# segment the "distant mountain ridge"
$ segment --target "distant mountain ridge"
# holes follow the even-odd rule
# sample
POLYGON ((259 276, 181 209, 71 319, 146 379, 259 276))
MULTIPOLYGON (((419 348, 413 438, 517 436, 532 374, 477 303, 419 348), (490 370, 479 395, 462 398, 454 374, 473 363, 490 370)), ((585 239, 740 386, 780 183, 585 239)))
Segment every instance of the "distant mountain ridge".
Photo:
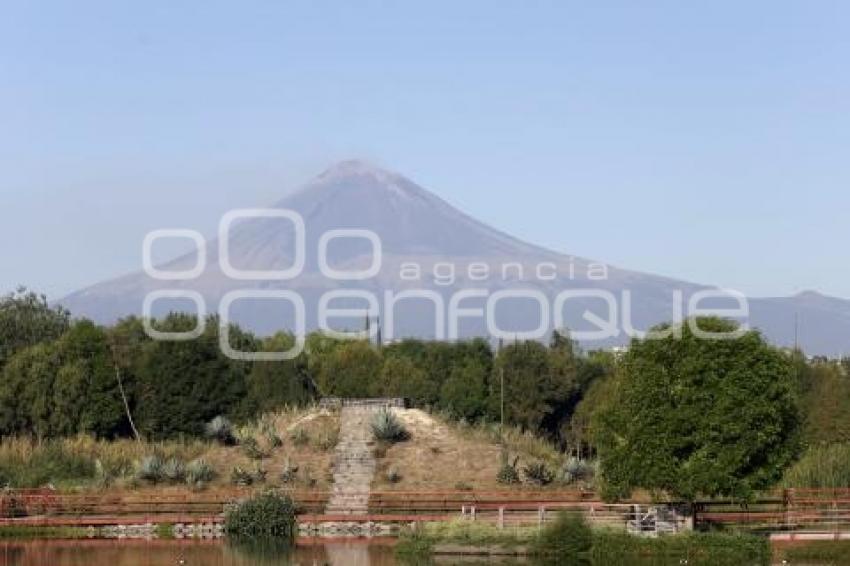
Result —
MULTIPOLYGON (((158 281, 141 272, 107 281, 71 294, 60 301, 75 314, 108 324, 125 315, 141 315, 144 298, 149 292, 161 289, 193 290, 201 294, 210 312, 216 311, 223 295, 238 289, 283 289, 296 291, 305 298, 308 330, 317 328, 317 307, 324 292, 346 289, 373 293, 382 304, 385 292, 421 289, 436 293, 448 303, 457 291, 482 288, 489 292, 523 289, 537 291, 551 300, 564 289, 599 289, 621 298, 624 290, 632 293, 631 324, 642 329, 673 318, 673 293, 680 290, 686 299, 707 286, 616 268, 587 258, 568 256, 519 240, 470 217, 401 175, 355 160, 338 163, 271 207, 296 211, 304 219, 307 255, 302 275, 290 281, 245 281, 229 279, 221 270, 217 239, 207 242, 206 268, 199 278, 189 281, 158 281), (369 229, 379 236, 383 252, 382 270, 368 280, 344 282, 329 280, 320 273, 317 252, 322 233, 340 229, 369 229), (420 265, 422 276, 417 280, 404 276, 406 265, 420 265), (586 274, 595 266, 605 266, 606 278, 592 279, 586 274), (486 265, 490 276, 484 280, 471 275, 482 272, 486 265), (541 266, 545 266, 546 278, 538 277, 541 266), (449 279, 449 266, 454 266, 454 275, 449 279), (501 277, 507 264, 509 277, 501 277)), ((837 355, 850 350, 850 302, 809 292, 790 297, 749 299, 751 325, 760 328, 769 339, 779 345, 792 345, 795 338, 795 318, 799 343, 810 354, 837 355)), ((235 268, 247 270, 285 269, 295 259, 294 232, 290 223, 276 219, 252 219, 233 224, 227 248, 235 268)), ((435 330, 436 315, 426 302, 399 302, 393 319, 395 337, 442 337, 435 330)), ((262 334, 293 326, 293 312, 246 300, 234 312, 236 321, 262 334)), ((362 239, 338 239, 328 246, 328 263, 337 269, 361 269, 371 264, 371 246, 362 239)), ((540 309, 528 301, 505 302, 495 314, 500 328, 520 331, 536 326, 540 309)), ((572 300, 564 322, 575 331, 594 329, 583 316, 585 310, 605 316, 605 306, 598 298, 572 300)), ((489 335, 485 320, 465 318, 459 326, 461 336, 489 335)), ((190 253, 158 267, 167 271, 189 270, 197 259, 190 253)), ((589 348, 624 344, 629 338, 624 335, 585 345, 589 348)), ((334 307, 365 308, 361 300, 335 302, 334 307)), ((486 301, 467 300, 464 308, 483 307, 486 301)), ((160 314, 175 306, 163 302, 153 313, 160 314)))

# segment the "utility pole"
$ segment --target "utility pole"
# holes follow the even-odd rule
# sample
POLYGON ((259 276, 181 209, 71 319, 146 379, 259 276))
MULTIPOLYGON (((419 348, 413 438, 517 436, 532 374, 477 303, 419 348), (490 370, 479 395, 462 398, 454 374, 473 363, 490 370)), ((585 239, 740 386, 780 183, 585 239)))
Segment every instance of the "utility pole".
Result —
POLYGON ((799 316, 797 312, 795 312, 794 323, 794 347, 795 351, 799 351, 799 316))
POLYGON ((503 435, 504 427, 504 369, 502 366, 500 369, 500 435, 504 436, 503 435))
POLYGON ((369 311, 366 311, 365 318, 365 331, 367 342, 368 340, 371 344, 371 320, 369 315, 369 311))

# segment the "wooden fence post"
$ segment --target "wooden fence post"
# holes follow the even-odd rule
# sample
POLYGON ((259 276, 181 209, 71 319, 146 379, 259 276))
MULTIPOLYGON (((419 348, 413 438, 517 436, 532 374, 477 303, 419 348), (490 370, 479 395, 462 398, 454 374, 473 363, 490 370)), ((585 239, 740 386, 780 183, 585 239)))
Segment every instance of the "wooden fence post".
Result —
POLYGON ((498 511, 498 527, 500 530, 504 529, 504 521, 505 507, 501 506, 498 511))

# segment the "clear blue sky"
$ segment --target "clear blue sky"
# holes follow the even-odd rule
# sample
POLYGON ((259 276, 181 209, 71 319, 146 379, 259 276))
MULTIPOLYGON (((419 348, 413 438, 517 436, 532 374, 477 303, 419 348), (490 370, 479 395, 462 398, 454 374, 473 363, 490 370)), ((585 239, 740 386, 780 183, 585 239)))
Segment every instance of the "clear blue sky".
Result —
POLYGON ((221 213, 229 208, 269 204, 333 161, 351 157, 365 158, 406 174, 474 216, 525 239, 563 251, 635 269, 736 288, 753 295, 783 295, 811 288, 850 299, 850 223, 850 3, 837 1, 665 2, 118 2, 6 2, 0 16, 0 290, 23 282, 54 297, 114 275, 139 269, 142 236, 152 228, 184 226, 212 232, 221 213))

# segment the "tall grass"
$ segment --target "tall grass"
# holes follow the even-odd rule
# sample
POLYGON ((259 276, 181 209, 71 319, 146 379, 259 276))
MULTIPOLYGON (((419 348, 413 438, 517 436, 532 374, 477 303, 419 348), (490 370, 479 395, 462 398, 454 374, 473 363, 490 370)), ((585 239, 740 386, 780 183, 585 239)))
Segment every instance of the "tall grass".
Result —
POLYGON ((846 444, 833 444, 835 445, 810 447, 799 460, 786 472, 783 482, 783 487, 816 488, 850 488, 850 445, 846 444))
POLYGON ((503 441, 505 447, 509 452, 519 455, 522 462, 540 461, 557 470, 562 464, 564 456, 553 443, 528 431, 524 431, 515 426, 505 426, 501 432, 499 423, 483 420, 472 423, 463 420, 459 421, 453 418, 449 413, 442 412, 431 415, 436 419, 444 424, 462 437, 473 440, 497 444, 503 441))
POLYGON ((100 441, 87 436, 78 436, 73 438, 38 441, 28 438, 8 438, 0 441, 0 486, 19 488, 41 487, 52 483, 55 487, 101 486, 110 485, 113 480, 132 479, 136 464, 152 453, 160 454, 164 457, 182 460, 197 457, 206 451, 207 445, 201 442, 138 443, 130 440, 100 441))
MULTIPOLYGON (((229 467, 237 449, 219 445, 217 440, 186 439, 157 442, 137 442, 131 439, 99 440, 87 435, 39 441, 28 437, 12 437, 0 439, 0 487, 24 488, 41 487, 51 484, 58 488, 95 488, 136 486, 139 480, 136 473, 144 462, 154 457, 162 463, 163 478, 177 484, 185 475, 193 487, 207 483, 224 469, 229 467)), ((245 432, 258 440, 261 448, 270 454, 277 454, 282 447, 281 433, 291 427, 314 435, 322 441, 322 447, 335 445, 338 434, 339 422, 337 415, 330 411, 320 413, 314 408, 287 407, 263 416, 254 424, 245 427, 245 432)))
POLYGON ((497 545, 504 548, 525 546, 533 542, 536 538, 538 532, 536 528, 523 527, 507 527, 500 530, 496 525, 481 521, 470 521, 463 519, 456 519, 451 521, 426 523, 414 530, 403 532, 396 548, 396 553, 401 556, 418 555, 429 555, 434 545, 447 543, 472 546, 478 546, 497 545))
POLYGON ((770 564, 770 546, 767 538, 741 534, 711 533, 694 533, 653 538, 638 537, 620 532, 599 531, 594 533, 591 555, 593 564, 681 564, 715 566, 764 565, 770 564))
POLYGON ((778 553, 787 563, 796 564, 823 564, 833 566, 850 566, 850 541, 818 541, 805 544, 796 545, 780 549, 778 553))

